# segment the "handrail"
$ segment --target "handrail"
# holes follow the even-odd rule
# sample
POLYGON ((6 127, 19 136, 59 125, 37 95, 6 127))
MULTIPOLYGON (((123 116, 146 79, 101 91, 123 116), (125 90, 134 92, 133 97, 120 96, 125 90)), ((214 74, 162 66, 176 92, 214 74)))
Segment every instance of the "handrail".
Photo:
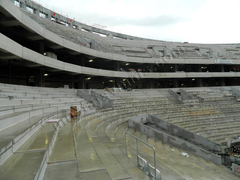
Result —
POLYGON ((157 180, 157 176, 156 175, 157 175, 156 160, 155 152, 155 148, 151 145, 136 137, 131 134, 130 134, 126 132, 125 133, 125 152, 127 156, 127 146, 126 139, 126 135, 128 135, 135 139, 136 139, 136 146, 137 150, 136 148, 137 152, 137 164, 139 164, 138 161, 139 161, 138 158, 139 151, 138 150, 138 141, 139 141, 148 146, 152 148, 154 153, 154 160, 155 172, 155 180, 157 180))

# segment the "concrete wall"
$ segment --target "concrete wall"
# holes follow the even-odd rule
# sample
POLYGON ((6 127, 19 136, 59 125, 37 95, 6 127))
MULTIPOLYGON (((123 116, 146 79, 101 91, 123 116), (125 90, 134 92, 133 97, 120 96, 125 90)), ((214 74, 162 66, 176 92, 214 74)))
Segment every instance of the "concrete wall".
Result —
MULTIPOLYGON (((204 149, 199 146, 195 145, 192 143, 188 142, 188 139, 184 139, 180 136, 181 138, 178 137, 179 133, 181 135, 177 129, 172 126, 168 127, 166 123, 162 125, 167 129, 171 129, 170 132, 161 130, 157 130, 142 123, 151 122, 159 118, 157 118, 148 114, 144 114, 132 118, 129 122, 129 127, 133 128, 136 130, 146 134, 150 137, 153 137, 160 140, 164 143, 166 143, 178 148, 184 150, 197 156, 199 156, 205 159, 205 160, 209 160, 216 164, 222 164, 221 156, 214 154, 209 151, 204 149)), ((207 140, 206 143, 208 143, 207 140)))
POLYGON ((161 119, 151 115, 149 115, 148 120, 150 122, 156 125, 157 127, 171 135, 176 136, 177 136, 190 142, 202 148, 212 152, 221 152, 222 150, 222 149, 220 145, 208 139, 191 132, 182 128, 172 124, 168 122, 161 119))
POLYGON ((181 96, 175 92, 175 90, 178 91, 178 89, 169 89, 169 93, 173 96, 178 103, 182 103, 181 96))
POLYGON ((183 89, 179 89, 179 90, 181 94, 181 99, 183 100, 187 100, 196 99, 194 96, 188 93, 184 90, 183 89))

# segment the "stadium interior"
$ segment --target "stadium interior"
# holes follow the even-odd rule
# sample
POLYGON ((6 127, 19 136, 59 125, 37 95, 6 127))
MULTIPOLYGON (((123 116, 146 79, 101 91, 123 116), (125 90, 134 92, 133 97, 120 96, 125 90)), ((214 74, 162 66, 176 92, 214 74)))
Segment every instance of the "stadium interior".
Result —
POLYGON ((239 115, 240 103, 240 44, 196 44, 185 42, 171 42, 149 39, 126 35, 87 25, 69 18, 51 10, 32 0, 0 0, 0 180, 7 180, 109 180, 219 180, 238 180, 240 175, 240 119, 239 115))

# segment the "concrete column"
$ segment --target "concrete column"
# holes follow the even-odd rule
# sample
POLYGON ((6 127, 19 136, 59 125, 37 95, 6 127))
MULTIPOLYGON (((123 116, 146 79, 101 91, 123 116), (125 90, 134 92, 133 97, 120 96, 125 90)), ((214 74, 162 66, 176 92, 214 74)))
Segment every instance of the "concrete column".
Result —
POLYGON ((178 70, 178 65, 176 63, 174 66, 174 71, 177 72, 178 70))
POLYGON ((45 75, 44 77, 45 71, 43 66, 40 71, 40 79, 41 87, 45 87, 45 75))
POLYGON ((80 64, 81 66, 85 66, 86 57, 84 56, 82 56, 81 59, 81 63, 80 64))
POLYGON ((11 84, 11 60, 8 60, 8 83, 11 84))
POLYGON ((202 78, 199 78, 198 81, 198 85, 199 87, 203 87, 203 83, 202 78))
POLYGON ((86 79, 85 75, 81 74, 83 75, 79 75, 78 85, 78 89, 86 89, 86 82, 85 77, 86 79))
POLYGON ((201 70, 202 65, 198 65, 198 72, 202 72, 202 68, 201 70))
POLYGON ((147 80, 146 79, 142 79, 142 87, 143 89, 147 88, 147 80))
POLYGON ((40 11, 38 9, 34 9, 33 13, 38 16, 40 16, 40 11))
POLYGON ((74 86, 74 76, 72 76, 71 81, 72 87, 71 87, 73 90, 74 86))
POLYGON ((116 61, 118 62, 115 62, 114 67, 115 72, 116 71, 120 71, 120 62, 116 61))
POLYGON ((45 48, 44 44, 45 43, 41 42, 39 44, 39 52, 40 54, 44 54, 45 48))
MULTIPOLYGON (((114 71, 120 71, 120 62, 115 62, 114 65, 114 71)), ((120 78, 114 78, 115 82, 115 87, 121 86, 120 85, 120 78)))
POLYGON ((46 15, 46 18, 50 20, 51 20, 51 13, 49 12, 50 13, 46 15))
POLYGON ((225 79, 223 76, 221 79, 221 84, 222 86, 226 86, 225 79))
POLYGON ((69 27, 73 28, 73 22, 69 22, 68 25, 69 27))
POLYGON ((155 65, 151 64, 149 66, 149 71, 152 72, 153 72, 153 66, 155 65))
POLYGON ((20 1, 19 5, 20 3, 20 8, 25 9, 26 9, 26 5, 24 1, 20 1))
POLYGON ((221 65, 221 72, 224 72, 224 65, 221 65))
POLYGON ((178 79, 174 79, 173 82, 173 87, 175 88, 179 87, 179 80, 178 79))
POLYGON ((39 70, 35 72, 34 77, 35 86, 44 87, 45 87, 45 81, 44 72, 44 68, 40 68, 39 70))
POLYGON ((165 64, 163 67, 163 72, 167 72, 167 68, 165 64))
POLYGON ((186 68, 186 72, 192 72, 192 67, 191 66, 187 66, 186 68))
POLYGON ((154 88, 154 79, 150 79, 149 82, 150 80, 150 88, 154 88))

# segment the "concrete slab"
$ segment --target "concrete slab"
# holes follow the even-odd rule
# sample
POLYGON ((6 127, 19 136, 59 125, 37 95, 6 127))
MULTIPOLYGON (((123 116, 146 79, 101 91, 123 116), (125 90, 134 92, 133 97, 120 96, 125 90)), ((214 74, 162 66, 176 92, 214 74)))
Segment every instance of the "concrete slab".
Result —
POLYGON ((22 153, 18 154, 13 154, 4 164, 0 166, 0 179, 3 180, 33 180, 38 169, 42 161, 45 151, 41 151, 43 152, 22 153))

